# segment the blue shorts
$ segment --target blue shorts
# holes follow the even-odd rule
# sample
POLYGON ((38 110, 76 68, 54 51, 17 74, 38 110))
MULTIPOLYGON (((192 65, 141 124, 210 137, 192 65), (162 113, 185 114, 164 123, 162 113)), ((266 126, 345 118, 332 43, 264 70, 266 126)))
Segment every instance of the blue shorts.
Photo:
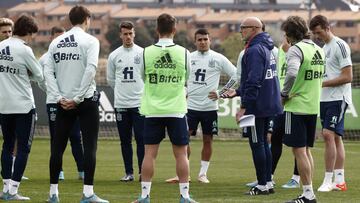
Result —
POLYGON ((316 129, 317 115, 303 115, 295 114, 291 112, 285 112, 285 132, 283 140, 284 144, 290 147, 313 147, 315 138, 316 129))
POLYGON ((173 145, 188 145, 189 141, 187 121, 186 122, 186 117, 181 118, 169 117, 151 117, 145 118, 144 127, 144 144, 159 144, 165 137, 165 129, 166 127, 169 138, 173 145))
POLYGON ((320 116, 321 122, 323 129, 327 129, 334 132, 340 136, 344 136, 344 116, 348 105, 345 101, 339 100, 341 101, 321 102, 320 103, 320 116))
POLYGON ((193 131, 192 135, 195 137, 199 122, 200 124, 201 122, 202 131, 204 135, 211 135, 218 134, 218 117, 217 112, 216 110, 212 111, 199 111, 188 109, 187 118, 188 123, 190 132, 191 131, 193 131))

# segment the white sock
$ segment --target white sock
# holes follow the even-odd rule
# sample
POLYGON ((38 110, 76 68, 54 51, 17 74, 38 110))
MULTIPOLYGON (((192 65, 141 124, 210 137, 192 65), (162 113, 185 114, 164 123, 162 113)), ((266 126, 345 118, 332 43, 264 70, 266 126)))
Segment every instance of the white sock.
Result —
POLYGON ((333 174, 333 172, 325 172, 324 182, 322 183, 332 184, 333 174))
POLYGON ((273 181, 268 181, 266 184, 267 189, 271 189, 275 187, 274 186, 272 182, 273 181))
POLYGON ((300 177, 301 176, 297 175, 294 174, 291 179, 295 180, 297 183, 300 183, 300 177))
POLYGON ((259 190, 263 191, 268 190, 267 185, 258 185, 256 186, 259 190))
POLYGON ((16 156, 13 156, 12 159, 12 167, 11 171, 13 174, 14 170, 14 166, 16 158, 16 156))
POLYGON ((93 185, 84 185, 83 188, 83 193, 85 196, 86 197, 92 197, 90 196, 94 195, 93 185))
POLYGON ((272 181, 274 176, 274 175, 272 173, 271 178, 272 181))
POLYGON ((58 190, 58 184, 50 184, 50 193, 49 191, 51 197, 54 193, 57 197, 59 193, 58 190))
POLYGON ((308 185, 303 185, 303 194, 305 197, 306 198, 310 200, 315 199, 315 195, 313 189, 312 184, 308 185))
POLYGON ((9 191, 10 185, 10 179, 3 179, 3 193, 5 193, 9 191))
POLYGON ((334 172, 335 178, 334 182, 338 184, 341 184, 345 182, 344 173, 344 169, 335 169, 334 172))
POLYGON ((13 195, 18 193, 18 189, 20 184, 21 183, 16 181, 10 180, 10 186, 9 191, 10 195, 13 195))
POLYGON ((147 198, 145 197, 150 196, 151 186, 151 182, 141 182, 142 193, 141 196, 143 198, 147 198))
POLYGON ((182 197, 187 198, 189 198, 189 182, 185 183, 179 183, 180 193, 182 196, 182 197))
POLYGON ((201 159, 201 166, 199 174, 199 177, 203 175, 206 175, 210 162, 208 161, 202 161, 201 159))

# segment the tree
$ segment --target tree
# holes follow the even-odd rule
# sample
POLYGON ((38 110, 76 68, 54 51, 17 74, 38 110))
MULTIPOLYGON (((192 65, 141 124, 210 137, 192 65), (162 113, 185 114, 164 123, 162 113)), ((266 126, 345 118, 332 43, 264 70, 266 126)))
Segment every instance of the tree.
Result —
POLYGON ((108 32, 105 35, 106 38, 110 45, 110 52, 111 52, 117 48, 122 45, 121 39, 119 37, 119 31, 118 24, 117 22, 113 22, 109 24, 108 32))
POLYGON ((240 52, 244 47, 244 44, 241 38, 241 34, 239 33, 233 33, 226 39, 225 39, 221 45, 221 47, 224 51, 223 52, 226 57, 234 64, 238 63, 237 62, 238 56, 240 52))
POLYGON ((174 39, 174 43, 178 44, 186 48, 191 51, 194 51, 196 48, 194 44, 189 38, 186 31, 185 30, 182 30, 178 31, 175 35, 174 39))

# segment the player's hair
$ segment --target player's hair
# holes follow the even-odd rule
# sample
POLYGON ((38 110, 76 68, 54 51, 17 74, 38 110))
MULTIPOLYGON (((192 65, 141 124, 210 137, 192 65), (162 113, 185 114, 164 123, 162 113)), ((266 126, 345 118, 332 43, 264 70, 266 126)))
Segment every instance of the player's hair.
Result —
POLYGON ((172 33, 177 21, 175 17, 169 14, 165 13, 162 13, 157 19, 157 30, 160 35, 172 34, 170 33, 172 33))
POLYGON ((13 27, 14 25, 13 21, 11 19, 7 18, 0 18, 0 27, 5 26, 9 26, 13 27))
POLYGON ((263 32, 267 31, 266 30, 266 27, 264 22, 261 20, 260 21, 262 25, 262 27, 261 27, 263 32))
POLYGON ((296 41, 300 41, 303 39, 310 39, 310 34, 307 27, 306 22, 304 19, 298 16, 290 16, 282 23, 281 28, 286 34, 286 36, 290 37, 296 40, 296 41))
POLYGON ((194 38, 196 38, 196 35, 200 34, 201 35, 210 35, 209 31, 208 30, 204 28, 201 28, 197 30, 196 31, 194 35, 194 38))
POLYGON ((87 18, 91 17, 91 14, 89 10, 85 7, 80 5, 76 5, 70 10, 69 14, 69 18, 72 25, 78 25, 84 23, 85 20, 87 20, 87 18))
POLYGON ((122 28, 129 29, 130 30, 134 28, 134 24, 130 21, 124 21, 120 23, 119 25, 119 29, 120 33, 122 28))
POLYGON ((62 33, 66 31, 64 27, 59 26, 55 26, 51 28, 51 36, 53 36, 58 33, 62 33))
POLYGON ((37 33, 38 31, 38 26, 34 18, 25 14, 23 15, 21 15, 17 20, 14 25, 14 29, 13 34, 19 36, 25 36, 29 34, 37 33))
POLYGON ((316 27, 320 25, 321 28, 324 29, 325 29, 330 26, 328 19, 325 16, 321 15, 317 15, 311 19, 309 27, 310 27, 310 30, 314 30, 315 28, 316 27))

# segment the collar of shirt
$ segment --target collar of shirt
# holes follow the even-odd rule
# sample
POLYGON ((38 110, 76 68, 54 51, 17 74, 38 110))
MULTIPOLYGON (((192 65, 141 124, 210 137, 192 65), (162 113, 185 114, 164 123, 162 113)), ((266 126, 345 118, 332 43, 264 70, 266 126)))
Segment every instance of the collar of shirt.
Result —
POLYGON ((158 42, 157 41, 156 45, 160 46, 164 47, 162 46, 167 46, 174 45, 173 39, 169 38, 160 38, 158 42))
POLYGON ((198 54, 202 56, 206 56, 209 55, 211 50, 209 48, 209 50, 204 52, 198 51, 198 54))
POLYGON ((15 36, 9 37, 10 40, 13 40, 18 41, 24 44, 27 44, 26 41, 23 40, 15 36))
POLYGON ((71 28, 71 31, 80 31, 85 32, 82 28, 78 26, 74 26, 75 27, 71 28))

